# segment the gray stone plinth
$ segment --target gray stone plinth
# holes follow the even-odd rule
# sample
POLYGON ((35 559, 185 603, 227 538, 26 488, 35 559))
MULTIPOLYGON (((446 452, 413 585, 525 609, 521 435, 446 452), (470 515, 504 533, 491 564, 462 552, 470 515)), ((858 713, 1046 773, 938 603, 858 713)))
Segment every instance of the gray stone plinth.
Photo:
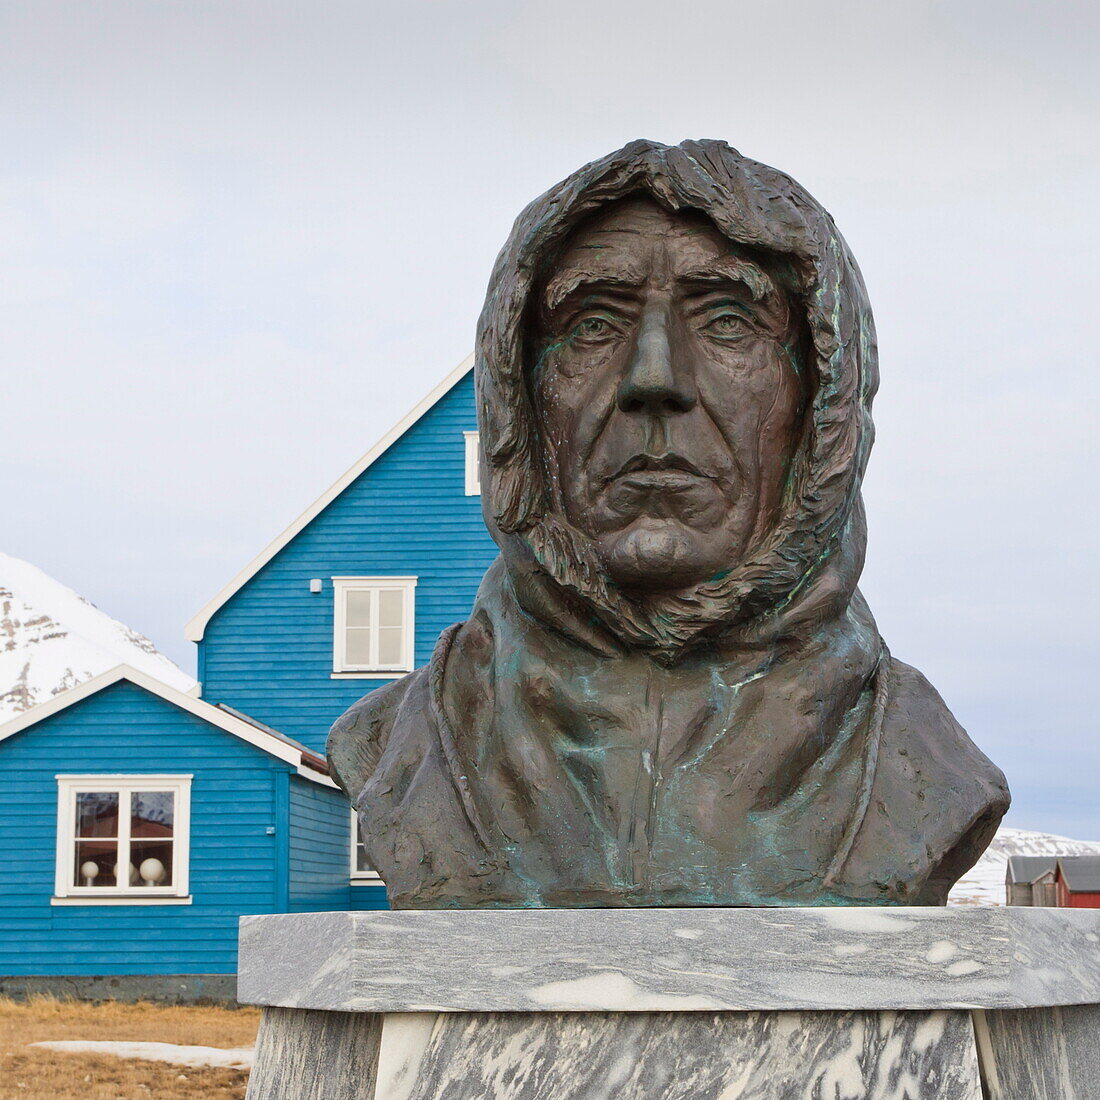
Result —
POLYGON ((985 1071, 988 1100, 1058 1097, 1062 1100, 1092 1100, 1100 1095, 1100 1006, 1073 1006, 974 1013, 974 1019, 981 1059, 985 1071))
POLYGON ((514 1013, 400 1014, 384 1017, 376 1096, 380 1100, 438 1100, 442 1097, 484 1100, 608 1100, 620 1097, 678 1100, 800 1100, 805 1098, 898 1100, 927 1096, 942 1100, 982 1100, 971 1022, 966 1012, 822 1012, 514 1013))
POLYGON ((816 909, 576 910, 335 913, 244 918, 241 925, 240 1000, 267 1006, 249 1100, 316 1097, 331 1100, 713 1100, 933 1100, 1088 1100, 1100 1094, 1100 911, 1037 909, 816 909))
POLYGON ((250 1076, 248 1100, 342 1100, 354 1097, 373 1098, 383 1017, 373 1014, 265 1008, 257 1039, 256 1060, 250 1076))
POLYGON ((302 1008, 389 1012, 426 1011, 618 1011, 1018 1008, 1095 1002, 1100 985, 1100 909, 957 908, 634 909, 490 911, 394 911, 242 917, 238 996, 244 1002, 302 1008))

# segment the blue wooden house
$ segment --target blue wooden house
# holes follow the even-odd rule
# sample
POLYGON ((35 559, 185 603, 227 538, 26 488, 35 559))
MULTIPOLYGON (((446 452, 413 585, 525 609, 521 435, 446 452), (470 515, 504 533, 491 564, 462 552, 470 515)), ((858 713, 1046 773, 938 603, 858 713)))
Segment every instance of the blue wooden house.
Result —
POLYGON ((384 888, 357 850, 348 801, 329 779, 322 752, 329 725, 360 696, 425 662, 441 629, 467 616, 484 571, 497 553, 480 516, 472 358, 465 361, 186 624, 186 636, 198 644, 199 695, 188 695, 125 666, 73 688, 0 727, 0 975, 200 975, 234 973, 237 919, 241 914, 384 907, 384 888))
POLYGON ((0 837, 0 974, 217 974, 234 972, 236 925, 239 914, 351 907, 346 833, 347 801, 329 780, 324 758, 296 742, 126 666, 120 666, 17 716, 0 728, 0 837))

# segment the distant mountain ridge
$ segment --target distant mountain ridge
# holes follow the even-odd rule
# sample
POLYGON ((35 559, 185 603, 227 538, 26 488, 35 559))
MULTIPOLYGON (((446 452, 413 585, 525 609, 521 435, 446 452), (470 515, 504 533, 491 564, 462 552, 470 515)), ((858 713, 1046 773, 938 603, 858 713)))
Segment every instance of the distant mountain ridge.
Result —
POLYGON ((107 615, 84 598, 26 561, 0 553, 0 722, 116 666, 125 663, 182 691, 191 691, 198 683, 160 652, 149 639, 107 615))
POLYGON ((1005 881, 1008 858, 1015 855, 1032 856, 1064 856, 1100 854, 1100 842, 1079 841, 1052 834, 1002 827, 977 864, 952 889, 949 899, 949 905, 1005 905, 1005 881))

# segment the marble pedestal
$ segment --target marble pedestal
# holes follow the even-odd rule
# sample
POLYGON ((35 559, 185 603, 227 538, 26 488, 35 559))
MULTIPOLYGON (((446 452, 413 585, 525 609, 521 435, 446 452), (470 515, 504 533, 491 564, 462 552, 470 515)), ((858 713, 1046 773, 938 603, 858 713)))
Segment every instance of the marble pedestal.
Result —
POLYGON ((238 999, 265 1007, 248 1100, 695 1100, 1088 1100, 1100 1097, 1100 911, 1015 908, 796 908, 788 909, 656 909, 326 913, 242 918, 238 999))

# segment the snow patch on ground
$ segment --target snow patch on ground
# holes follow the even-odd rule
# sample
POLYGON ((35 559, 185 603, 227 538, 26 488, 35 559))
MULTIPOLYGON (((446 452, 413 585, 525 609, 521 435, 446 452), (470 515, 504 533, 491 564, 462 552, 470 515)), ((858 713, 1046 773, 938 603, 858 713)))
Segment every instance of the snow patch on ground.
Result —
POLYGON ((123 663, 185 692, 193 689, 197 682, 158 651, 150 640, 102 612, 84 598, 27 562, 0 552, 0 722, 123 663))
POLYGON ((1005 882, 1008 858, 1013 855, 1034 856, 1064 856, 1100 854, 1100 842, 1079 841, 1055 835, 1006 827, 1002 827, 976 865, 958 881, 949 896, 948 905, 1004 905, 1006 901, 1005 882))
POLYGON ((254 1058, 254 1047, 227 1049, 200 1046, 190 1046, 156 1042, 78 1041, 47 1041, 31 1043, 27 1046, 65 1053, 82 1053, 107 1054, 125 1058, 156 1061, 194 1068, 207 1066, 246 1069, 251 1069, 254 1058))

